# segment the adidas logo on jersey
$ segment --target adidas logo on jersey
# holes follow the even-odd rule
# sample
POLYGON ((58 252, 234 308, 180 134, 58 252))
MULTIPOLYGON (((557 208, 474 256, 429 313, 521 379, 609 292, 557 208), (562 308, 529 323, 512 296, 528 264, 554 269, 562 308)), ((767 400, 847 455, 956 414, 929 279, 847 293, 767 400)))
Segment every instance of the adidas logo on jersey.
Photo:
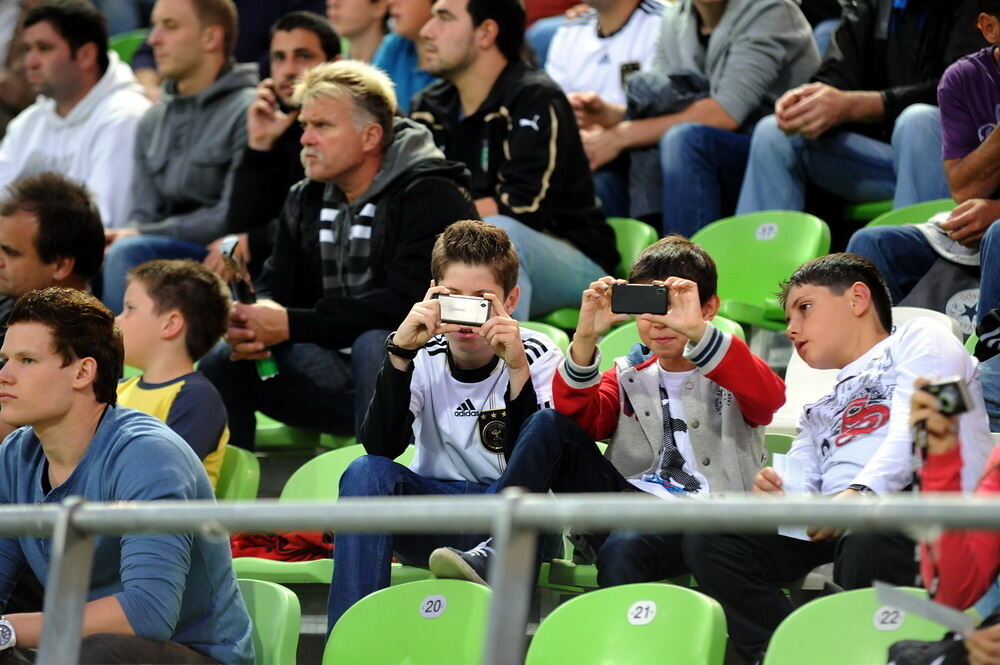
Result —
POLYGON ((459 405, 454 412, 454 416, 461 417, 469 416, 470 417, 478 417, 479 413, 470 399, 467 399, 459 405))

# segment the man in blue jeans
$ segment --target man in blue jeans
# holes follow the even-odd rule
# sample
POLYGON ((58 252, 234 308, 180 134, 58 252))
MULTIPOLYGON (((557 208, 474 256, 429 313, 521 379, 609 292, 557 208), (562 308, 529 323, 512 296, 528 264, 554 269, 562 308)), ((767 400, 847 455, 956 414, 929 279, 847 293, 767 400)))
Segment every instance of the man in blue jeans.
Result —
MULTIPOLYGON (((466 219, 449 226, 436 242, 430 256, 434 281, 387 341, 384 361, 360 437, 368 454, 352 463, 341 478, 340 497, 452 494, 483 494, 494 490, 524 422, 533 413, 552 404, 551 382, 563 354, 546 336, 522 328, 507 312, 515 310, 519 296, 517 254, 509 236, 500 227, 466 219), (464 300, 489 311, 484 323, 448 323, 448 296, 462 296, 485 300, 464 300), (412 440, 416 455, 409 468, 395 462, 412 440)), ((354 602, 389 584, 392 552, 407 563, 426 566, 431 551, 446 544, 467 547, 479 540, 481 536, 361 534, 336 534, 328 616, 330 630, 354 602)))
POLYGON ((579 294, 594 278, 614 271, 619 260, 613 233, 598 202, 570 105, 561 89, 551 78, 521 61, 525 11, 519 0, 438 0, 421 32, 425 70, 444 79, 427 87, 413 98, 410 117, 426 125, 447 157, 465 163, 472 174, 472 193, 480 217, 507 230, 520 258, 520 303, 514 317, 525 319, 577 304, 579 294))
POLYGON ((812 183, 848 202, 864 202, 893 198, 895 208, 948 196, 948 187, 940 162, 940 126, 934 91, 945 67, 983 44, 975 30, 976 0, 942 3, 914 0, 891 2, 856 0, 848 3, 820 68, 810 83, 791 89, 776 102, 774 115, 762 119, 754 130, 747 169, 737 206, 737 214, 776 209, 804 210, 806 183, 812 183))
POLYGON ((476 216, 467 189, 467 173, 462 165, 445 160, 424 127, 407 119, 395 118, 396 102, 390 79, 378 69, 359 61, 348 60, 318 65, 305 73, 293 99, 301 104, 302 144, 306 178, 291 188, 280 217, 273 250, 256 282, 258 302, 234 306, 225 341, 207 354, 198 368, 216 385, 227 407, 232 444, 251 449, 254 443, 255 409, 287 424, 332 433, 358 431, 370 398, 386 335, 403 319, 430 279, 430 251, 436 237, 449 223, 476 216), (253 361, 273 355, 279 373, 263 381, 253 361))

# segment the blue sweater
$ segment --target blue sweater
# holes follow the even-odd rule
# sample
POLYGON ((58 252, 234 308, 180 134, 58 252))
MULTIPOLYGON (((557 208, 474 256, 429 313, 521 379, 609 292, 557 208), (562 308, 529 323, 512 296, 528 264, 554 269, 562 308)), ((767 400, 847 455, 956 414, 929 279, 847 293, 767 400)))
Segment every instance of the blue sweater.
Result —
MULTIPOLYGON (((192 534, 145 534, 97 538, 88 601, 115 594, 136 634, 147 639, 179 642, 225 664, 252 665, 254 661, 250 621, 233 572, 228 540, 192 534)), ((45 494, 42 481, 49 465, 32 427, 24 427, 11 434, 0 448, 0 504, 28 504, 57 503, 70 496, 80 496, 90 501, 132 501, 209 499, 214 497, 206 473, 195 453, 178 435, 152 416, 128 408, 108 407, 80 463, 64 483, 45 494)), ((25 564, 43 581, 48 578, 50 540, 32 537, 0 540, 0 598, 5 603, 25 564)))

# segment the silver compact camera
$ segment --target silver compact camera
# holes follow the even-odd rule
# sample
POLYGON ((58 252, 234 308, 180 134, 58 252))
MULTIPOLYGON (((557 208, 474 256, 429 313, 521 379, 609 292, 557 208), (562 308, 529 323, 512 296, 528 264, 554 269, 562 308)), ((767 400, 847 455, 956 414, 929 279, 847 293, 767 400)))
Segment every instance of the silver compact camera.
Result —
POLYGON ((932 394, 937 398, 941 414, 948 416, 954 416, 970 411, 971 399, 964 381, 961 377, 951 377, 946 379, 934 382, 921 387, 921 389, 932 394))
POLYGON ((440 306, 441 322, 447 323, 480 327, 490 318, 491 309, 490 301, 480 297, 452 295, 446 294, 433 294, 432 298, 438 299, 440 306))

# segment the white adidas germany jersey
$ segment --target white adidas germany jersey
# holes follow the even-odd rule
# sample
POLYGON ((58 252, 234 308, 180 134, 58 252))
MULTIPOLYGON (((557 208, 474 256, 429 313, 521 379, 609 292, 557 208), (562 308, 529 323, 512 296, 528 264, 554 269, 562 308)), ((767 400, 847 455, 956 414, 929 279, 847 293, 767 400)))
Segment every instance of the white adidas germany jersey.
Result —
MULTIPOLYGON (((505 406, 504 396, 510 383, 506 364, 501 360, 485 380, 473 383, 458 382, 449 370, 447 359, 447 343, 443 335, 429 341, 415 358, 411 384, 410 410, 414 416, 415 457, 409 468, 419 475, 444 480, 464 480, 479 483, 490 483, 501 475, 503 460, 502 449, 497 453, 495 445, 484 447, 480 435, 480 412, 502 410, 505 406)), ((546 335, 520 328, 539 408, 551 408, 552 396, 551 384, 555 371, 564 358, 560 350, 546 335)))

